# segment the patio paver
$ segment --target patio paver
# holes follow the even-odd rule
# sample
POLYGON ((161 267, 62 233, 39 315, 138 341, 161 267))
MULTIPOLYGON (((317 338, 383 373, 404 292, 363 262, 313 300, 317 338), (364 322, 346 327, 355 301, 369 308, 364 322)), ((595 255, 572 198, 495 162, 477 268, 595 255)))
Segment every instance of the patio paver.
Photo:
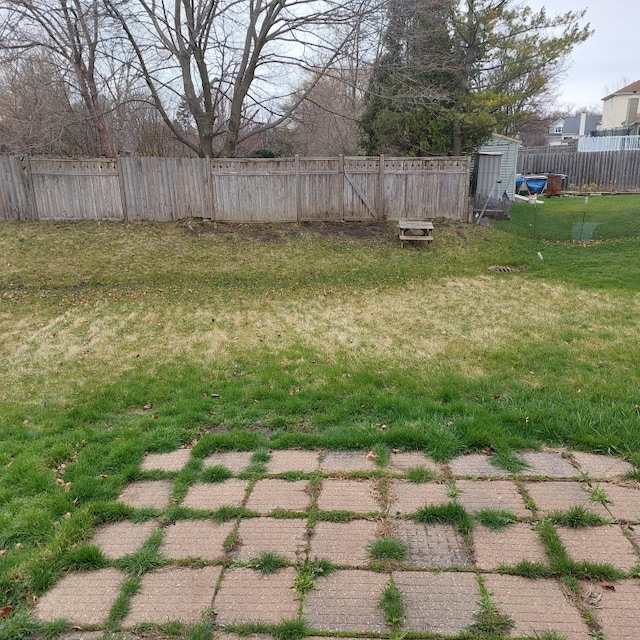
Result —
POLYGON ((337 565, 344 565, 356 567, 368 564, 370 560, 369 547, 376 537, 376 523, 368 520, 354 520, 346 523, 334 522, 325 522, 321 521, 316 523, 311 537, 309 559, 326 559, 337 565))
POLYGON ((395 536, 407 545, 407 551, 406 564, 422 568, 442 568, 460 566, 469 566, 471 562, 470 554, 462 537, 453 526, 446 524, 425 524, 402 520, 396 523, 395 536))
POLYGON ((432 482, 426 483, 413 483, 408 481, 394 480, 390 483, 389 497, 390 497, 389 513, 394 515, 414 513, 426 505, 437 505, 444 504, 453 500, 447 494, 447 485, 432 482))
POLYGON ((325 479, 322 484, 317 503, 318 509, 327 511, 344 510, 362 514, 381 511, 381 506, 378 502, 374 483, 370 480, 359 480, 325 479))
POLYGON ((230 452, 214 453, 203 460, 203 468, 218 466, 223 466, 229 470, 232 474, 238 474, 247 469, 250 465, 253 452, 236 451, 230 452))
POLYGON ((480 593, 476 575, 472 573, 448 572, 437 574, 426 572, 393 572, 393 579, 402 595, 406 613, 404 629, 408 631, 450 635, 458 635, 475 621, 475 616, 479 609, 479 601, 480 593))
POLYGON ((493 477, 506 477, 511 474, 507 471, 495 466, 490 461, 490 457, 482 454, 470 454, 457 457, 450 461, 448 465, 453 475, 457 477, 476 477, 480 478, 493 477))
POLYGON ((303 616, 309 628, 320 631, 339 632, 357 632, 362 633, 373 632, 384 633, 389 631, 379 607, 379 601, 388 579, 387 575, 361 570, 339 570, 327 577, 317 579, 317 588, 308 592, 304 606, 303 616))
POLYGON ((292 568, 285 568, 267 575, 253 569, 237 568, 226 572, 214 601, 214 608, 217 624, 222 626, 251 622, 275 624, 297 617, 298 605, 293 587, 296 571, 292 568))
POLYGON ((599 503, 591 503, 588 486, 575 482, 547 481, 549 482, 531 482, 525 483, 525 490, 533 500, 538 510, 546 514, 556 511, 566 511, 576 506, 582 506, 587 510, 605 517, 609 517, 608 511, 599 503))
POLYGON ((371 471, 378 468, 375 462, 366 457, 366 452, 356 451, 330 451, 325 454, 320 466, 321 471, 325 473, 364 471, 371 471))
POLYGON ((117 501, 137 509, 150 508, 160 510, 166 509, 169 505, 171 495, 173 487, 172 481, 166 480, 137 481, 125 487, 117 501))
POLYGON ((547 478, 576 478, 580 472, 567 459, 562 456, 560 452, 552 451, 537 451, 533 452, 524 452, 519 456, 530 466, 520 473, 525 476, 543 476, 547 478))
POLYGON ((50 590, 38 600, 34 608, 34 614, 37 619, 43 622, 52 622, 60 618, 64 618, 74 625, 81 626, 95 626, 102 625, 105 621, 113 604, 120 593, 120 587, 126 575, 112 567, 90 572, 76 572, 67 574, 50 590))
POLYGON ((263 514, 267 514, 279 509, 283 510, 304 511, 308 510, 311 500, 308 481, 290 481, 279 479, 263 479, 256 482, 247 501, 246 508, 263 514))
POLYGON ((182 470, 189 460, 191 455, 191 449, 179 449, 169 453, 151 454, 147 454, 142 461, 141 468, 144 471, 150 471, 157 470, 167 472, 176 472, 182 470))
POLYGON ((136 552, 146 541, 151 535, 158 525, 157 521, 152 520, 142 523, 134 523, 130 521, 124 521, 107 524, 99 529, 89 543, 98 546, 104 555, 111 560, 118 560, 129 554, 136 552))
POLYGON ((238 529, 238 536, 237 549, 235 553, 235 559, 242 561, 247 561, 258 557, 262 554, 268 552, 274 553, 285 558, 293 563, 304 559, 308 540, 306 525, 307 519, 250 518, 242 520, 238 529))
POLYGON ((181 505, 188 508, 203 510, 215 510, 223 506, 241 506, 248 486, 248 481, 233 478, 223 482, 211 483, 198 483, 190 487, 185 498, 181 505))
POLYGON ((571 455, 578 464, 582 472, 587 473, 588 477, 593 480, 613 479, 634 470, 633 465, 623 460, 611 456, 575 451, 571 455))
POLYGON ((605 505, 609 513, 617 520, 633 523, 640 523, 640 488, 629 486, 620 486, 608 483, 599 485, 598 486, 604 489, 607 496, 612 502, 605 505))
POLYGON ((142 575, 140 592, 133 596, 128 614, 123 621, 123 627, 128 628, 141 623, 152 623, 161 624, 175 620, 189 624, 200 621, 205 610, 211 605, 216 584, 221 572, 221 566, 207 566, 200 568, 176 567, 167 567, 142 575))
POLYGON ((476 566, 482 570, 494 570, 501 566, 513 566, 524 560, 535 563, 548 564, 545 550, 537 533, 526 523, 514 523, 501 530, 491 530, 482 526, 477 526, 473 533, 473 544, 476 566))
POLYGON ((393 453, 391 454, 387 470, 397 473, 403 473, 411 469, 418 468, 423 468, 428 470, 437 475, 442 471, 441 466, 420 452, 414 451, 393 453))
POLYGON ((640 560, 631 543, 626 537, 618 525, 606 525, 576 529, 562 527, 558 527, 557 532, 571 559, 575 561, 585 561, 595 563, 609 564, 624 571, 630 571, 640 560))
POLYGON ((224 542, 236 526, 234 522, 217 523, 208 521, 183 520, 166 527, 161 553, 167 558, 179 560, 193 558, 203 559, 211 561, 219 560, 225 556, 224 542))
POLYGON ((636 580, 624 580, 615 583, 615 589, 604 589, 599 585, 585 584, 582 591, 597 591, 597 606, 595 613, 607 640, 637 640, 640 627, 640 586, 636 580))
POLYGON ((319 469, 319 452, 315 451, 297 450, 278 450, 270 452, 271 457, 267 465, 267 472, 271 474, 276 474, 294 471, 307 473, 311 473, 319 469))
POLYGON ((516 624, 511 634, 517 636, 538 635, 548 632, 555 632, 559 635, 566 636, 567 640, 590 640, 589 630, 584 620, 575 606, 567 600, 560 586, 556 581, 548 579, 533 580, 517 576, 485 574, 484 583, 499 611, 509 616, 516 624))
POLYGON ((502 480, 483 481, 457 480, 456 486, 460 493, 456 498, 469 513, 475 513, 483 509, 507 510, 522 518, 533 515, 526 507, 524 500, 514 482, 502 480))

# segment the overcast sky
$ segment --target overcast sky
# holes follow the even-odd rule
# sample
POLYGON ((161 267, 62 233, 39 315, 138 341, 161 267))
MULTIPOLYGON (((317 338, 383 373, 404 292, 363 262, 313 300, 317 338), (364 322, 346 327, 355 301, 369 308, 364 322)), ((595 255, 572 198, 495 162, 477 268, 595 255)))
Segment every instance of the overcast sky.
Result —
POLYGON ((557 101, 559 106, 568 105, 575 107, 594 106, 601 109, 602 99, 610 91, 615 91, 625 84, 629 84, 640 79, 640 48, 637 43, 639 27, 638 0, 587 0, 583 2, 575 0, 524 0, 530 7, 537 10, 545 6, 549 15, 587 8, 586 20, 595 31, 594 35, 584 43, 576 47, 571 57, 570 66, 564 78, 560 81, 557 101))

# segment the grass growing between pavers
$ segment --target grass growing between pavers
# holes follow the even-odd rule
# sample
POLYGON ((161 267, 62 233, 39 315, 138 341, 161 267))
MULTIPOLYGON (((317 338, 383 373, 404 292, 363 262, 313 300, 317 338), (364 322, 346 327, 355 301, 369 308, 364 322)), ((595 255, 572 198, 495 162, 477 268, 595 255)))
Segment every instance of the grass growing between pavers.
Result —
MULTIPOLYGON (((381 465, 391 448, 420 449, 442 462, 466 450, 494 449, 498 467, 515 463, 509 456, 516 449, 558 444, 620 454, 640 464, 640 421, 637 392, 638 362, 630 346, 636 336, 640 285, 636 236, 588 246, 544 242, 512 235, 509 224, 489 230, 463 225, 442 225, 430 250, 400 250, 392 228, 356 238, 346 235, 347 226, 294 225, 269 228, 278 242, 265 241, 264 228, 232 228, 229 234, 195 233, 181 225, 65 223, 0 224, 0 253, 8 258, 0 276, 0 588, 13 612, 0 626, 7 630, 66 568, 66 553, 84 555, 82 548, 100 522, 125 518, 146 519, 158 513, 113 505, 124 484, 143 478, 173 478, 176 502, 200 472, 196 463, 215 451, 258 451, 247 474, 249 480, 264 470, 267 449, 292 447, 372 450, 381 465), (144 452, 167 452, 194 442, 193 465, 176 475, 141 471, 139 465, 144 452), (528 262, 529 270, 515 274, 491 274, 488 265, 528 262)), ((222 520, 237 518, 242 513, 224 509, 215 515, 222 520)), ((628 212, 640 200, 620 200, 628 212)))

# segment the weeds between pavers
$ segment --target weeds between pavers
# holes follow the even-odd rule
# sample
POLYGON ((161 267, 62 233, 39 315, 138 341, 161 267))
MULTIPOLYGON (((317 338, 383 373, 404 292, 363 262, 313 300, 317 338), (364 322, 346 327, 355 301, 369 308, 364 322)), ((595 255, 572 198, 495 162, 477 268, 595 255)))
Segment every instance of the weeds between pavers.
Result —
POLYGON ((398 562, 402 561, 406 558, 407 552, 407 548, 406 544, 397 538, 389 537, 381 537, 369 544, 369 553, 374 560, 384 561, 387 560, 398 562))
POLYGON ((479 610, 476 616, 476 621, 467 629, 475 640, 494 640, 508 636, 510 631, 515 625, 514 621, 508 616, 499 612, 495 604, 492 602, 490 593, 486 588, 482 577, 478 575, 478 581, 481 595, 480 597, 479 610))
POLYGON ((380 597, 379 604, 386 622, 391 628, 393 632, 397 632, 402 625, 405 619, 405 611, 401 593, 392 578, 391 578, 385 587, 380 597))
POLYGON ((507 510, 500 510, 488 508, 484 508, 474 514, 474 518, 485 527, 492 530, 501 530, 505 528, 509 525, 518 522, 518 516, 507 510))
POLYGON ((416 512, 413 516, 414 520, 423 524, 438 523, 450 524, 456 526, 459 532, 464 535, 469 534, 473 529, 473 520, 466 510, 458 503, 452 502, 440 505, 427 505, 416 512))

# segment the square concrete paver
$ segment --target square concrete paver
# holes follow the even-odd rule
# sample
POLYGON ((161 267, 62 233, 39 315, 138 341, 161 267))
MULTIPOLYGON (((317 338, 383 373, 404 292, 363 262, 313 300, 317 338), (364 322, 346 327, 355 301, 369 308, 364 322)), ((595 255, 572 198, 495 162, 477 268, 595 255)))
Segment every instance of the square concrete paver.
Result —
POLYGON ((211 606, 217 581, 221 572, 221 566, 208 566, 203 568, 167 567, 146 574, 142 577, 140 591, 133 596, 128 614, 123 621, 123 627, 130 627, 142 623, 152 623, 161 624, 171 621, 178 621, 190 624, 200 621, 206 608, 211 606))
POLYGON ((317 631, 366 633, 371 632, 384 633, 389 631, 379 607, 379 602, 383 591, 388 581, 388 575, 361 570, 339 570, 324 578, 318 578, 316 588, 308 592, 304 606, 303 617, 308 627, 317 631))
POLYGON ((235 556, 237 560, 246 561, 256 558, 266 552, 274 553, 287 559, 293 563, 305 558, 308 538, 305 519, 249 518, 241 521, 238 531, 238 541, 235 556))
POLYGON ((422 468, 432 472, 437 475, 442 471, 441 466, 436 463, 431 459, 426 457, 423 453, 415 451, 406 452, 392 453, 386 470, 396 473, 403 473, 411 469, 422 468))
POLYGON ((235 522, 216 523, 211 521, 191 520, 184 520, 168 526, 165 531, 161 552, 167 558, 179 560, 192 558, 214 561, 223 558, 225 554, 224 542, 234 529, 235 522))
POLYGON ((583 592, 591 592, 597 599, 595 613, 607 640, 637 640, 640 636, 640 586, 636 580, 624 580, 615 583, 615 589, 604 589, 600 586, 588 584, 583 586, 583 592))
POLYGON ((117 560, 129 554, 136 552, 146 541, 157 527, 157 521, 150 520, 144 523, 134 523, 129 521, 125 521, 108 524, 98 530, 89 543, 98 546, 104 555, 111 560, 117 560))
POLYGON ((491 458, 482 454, 472 454, 460 456, 450 461, 448 465, 453 475, 457 477, 477 477, 481 478, 492 477, 506 477, 511 474, 507 471, 495 466, 490 462, 491 458))
POLYGON ((267 472, 271 474, 276 474, 294 471, 306 473, 311 473, 319 469, 319 451, 293 450, 277 450, 270 453, 271 457, 267 465, 267 472))
POLYGON ((270 624, 277 624, 283 621, 297 618, 298 603, 293 586, 296 573, 293 568, 285 568, 266 576, 259 571, 243 568, 226 571, 214 602, 214 610, 216 614, 216 623, 221 626, 252 622, 270 624))
POLYGON ((188 508, 203 510, 215 510, 223 506, 241 506, 248 486, 248 481, 237 479, 230 479, 223 482, 213 483, 198 483, 190 487, 185 498, 181 505, 188 508))
POLYGON ((578 562, 583 561, 598 563, 609 564, 624 571, 630 571, 635 566, 639 559, 630 541, 623 533, 618 525, 609 525, 576 529, 561 527, 557 527, 557 532, 571 559, 578 562))
POLYGON ((447 487, 445 484, 433 483, 414 483, 406 481, 396 480, 390 481, 389 500, 390 500, 389 511, 392 514, 406 514, 413 513, 427 505, 437 505, 444 504, 453 500, 447 494, 447 487))
POLYGON ((147 454, 142 461, 141 468, 144 471, 150 471, 157 470, 167 472, 176 472, 182 470, 189 460, 191 455, 191 449, 179 449, 170 453, 152 454, 147 454))
POLYGON ((491 530, 482 526, 476 526, 473 535, 473 543, 476 566, 482 570, 494 570, 501 566, 513 566, 524 560, 534 563, 547 564, 547 557, 543 546, 537 533, 531 529, 530 525, 525 523, 515 523, 501 530, 491 530))
POLYGON ((416 632, 449 635, 458 635, 474 622, 479 609, 480 592, 476 574, 463 572, 446 572, 438 574, 426 572, 393 572, 393 579, 402 596, 406 613, 404 630, 416 632))
POLYGON ((251 452, 232 452, 214 453, 203 460, 203 468, 207 468, 217 466, 222 466, 226 468, 233 474, 238 474, 245 470, 250 466, 253 453, 251 452))
POLYGON ((362 514, 381 511, 381 506, 377 499, 377 492, 374 482, 370 480, 357 480, 325 479, 322 483, 321 489, 317 504, 318 509, 327 511, 338 510, 344 510, 362 514))
POLYGON ((361 471, 371 471, 378 468, 374 461, 367 458, 367 453, 359 451, 330 451, 325 454, 320 466, 322 472, 329 473, 333 473, 361 471))
POLYGON ((574 478, 578 476, 580 472, 565 458, 559 452, 551 451, 543 451, 539 452, 529 452, 521 453, 520 457, 530 466, 521 472, 522 475, 529 476, 544 476, 548 478, 574 478))
POLYGON ((581 472, 586 473, 591 480, 603 480, 616 478, 634 470, 633 465, 621 459, 611 456, 575 451, 571 455, 578 464, 581 472))
POLYGON ((592 503, 590 499, 589 487, 576 482, 569 482, 547 481, 549 482, 525 483, 525 490, 533 500, 538 511, 546 514, 557 511, 565 511, 577 506, 582 506, 587 510, 605 517, 609 517, 607 510, 599 503, 592 503))
POLYGON ((578 609, 566 599, 559 583, 548 579, 533 580, 515 576, 486 574, 484 578, 484 583, 500 613, 507 615, 514 621, 515 626, 510 633, 514 636, 534 636, 552 632, 571 640, 590 640, 589 630, 578 609))
POLYGON ((125 487, 117 501, 137 509, 150 508, 160 510, 166 509, 169 505, 171 495, 173 488, 172 482, 168 480, 157 480, 153 481, 141 481, 135 482, 125 487))
POLYGON ((460 566, 469 566, 471 562, 470 554, 461 535, 449 524, 423 524, 402 520, 396 522, 395 531, 395 536, 407 545, 407 555, 404 562, 408 565, 424 568, 440 568, 460 566))
POLYGON ((58 619, 63 618, 73 625, 84 626, 98 626, 104 623, 114 602, 120 593, 120 588, 125 576, 121 571, 110 568, 94 571, 80 572, 67 574, 49 591, 40 598, 34 608, 34 614, 37 619, 43 622, 52 622, 58 619))
POLYGON ((264 479, 256 481, 246 504, 248 509, 264 514, 277 510, 307 511, 311 501, 308 481, 289 481, 278 479, 264 479))
POLYGON ((484 481, 458 480, 455 485, 459 491, 458 501, 469 513, 475 513, 484 509, 507 510, 519 517, 527 517, 533 515, 526 507, 524 500, 514 482, 502 480, 484 481))
POLYGON ((598 486, 603 489, 611 502, 605 505, 610 514, 617 520, 633 523, 640 523, 640 489, 636 488, 611 484, 603 484, 598 486))
POLYGON ((328 522, 321 521, 316 523, 311 537, 309 559, 326 559, 337 565, 344 565, 356 567, 368 564, 370 560, 369 547, 376 538, 376 523, 368 520, 354 520, 348 523, 328 522))

